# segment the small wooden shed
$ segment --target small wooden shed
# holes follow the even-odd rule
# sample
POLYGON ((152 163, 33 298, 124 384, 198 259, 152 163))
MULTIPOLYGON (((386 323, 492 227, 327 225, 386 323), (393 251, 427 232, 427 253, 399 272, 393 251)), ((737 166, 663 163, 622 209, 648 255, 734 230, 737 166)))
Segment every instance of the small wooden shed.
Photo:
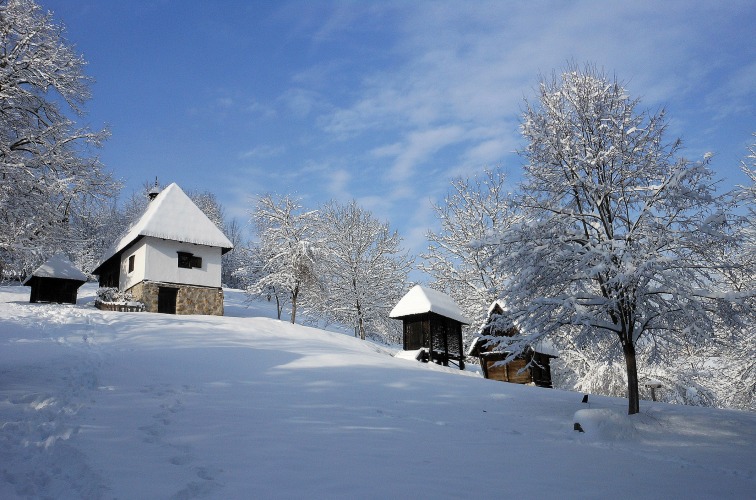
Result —
POLYGON ((22 283, 31 287, 30 302, 39 302, 76 303, 78 288, 87 281, 87 276, 81 271, 63 254, 56 254, 39 267, 22 283))
POLYGON ((485 377, 490 379, 523 384, 533 384, 540 387, 552 387, 550 364, 550 360, 557 357, 557 351, 544 340, 534 347, 529 347, 513 360, 506 364, 496 364, 505 359, 510 353, 505 350, 497 349, 493 346, 486 345, 492 337, 511 337, 519 333, 518 328, 513 324, 504 319, 504 309, 498 301, 490 307, 487 322, 481 330, 481 336, 474 339, 467 354, 471 356, 478 357, 485 377))
POLYGON ((390 318, 403 320, 403 350, 408 351, 421 349, 427 353, 425 361, 431 361, 448 366, 450 362, 456 362, 460 369, 464 369, 464 360, 465 356, 462 336, 461 327, 470 323, 456 303, 447 295, 436 290, 416 285, 399 301, 389 314, 390 318))

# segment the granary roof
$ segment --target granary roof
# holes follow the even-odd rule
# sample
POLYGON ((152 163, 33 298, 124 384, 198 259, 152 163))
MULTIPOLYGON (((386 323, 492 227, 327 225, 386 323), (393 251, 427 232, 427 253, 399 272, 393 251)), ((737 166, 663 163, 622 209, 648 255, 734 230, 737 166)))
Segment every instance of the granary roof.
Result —
POLYGON ((31 275, 27 277, 23 284, 25 284, 34 277, 67 279, 86 282, 88 277, 71 262, 65 254, 60 253, 53 256, 35 270, 31 275))
POLYGON ((396 305, 389 314, 389 318, 400 318, 417 314, 432 312, 440 315, 460 322, 464 324, 470 324, 470 320, 466 318, 459 307, 449 295, 439 291, 419 285, 415 285, 396 305))
POLYGON ((233 248, 233 244, 223 233, 194 203, 177 184, 172 183, 161 192, 151 201, 143 214, 105 253, 100 261, 100 265, 112 257, 142 236, 149 236, 163 239, 223 248, 224 253, 233 248))

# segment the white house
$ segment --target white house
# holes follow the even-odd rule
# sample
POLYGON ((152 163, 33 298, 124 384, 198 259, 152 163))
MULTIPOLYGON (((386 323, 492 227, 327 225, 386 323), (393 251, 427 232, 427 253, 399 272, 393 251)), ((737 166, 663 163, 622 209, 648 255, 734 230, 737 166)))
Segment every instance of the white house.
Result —
POLYGON ((223 314, 223 294, 221 286, 221 256, 233 248, 231 242, 174 182, 154 196, 142 216, 106 252, 92 274, 99 274, 99 282, 101 287, 114 287, 131 292, 135 299, 143 302, 147 311, 184 314, 223 314))

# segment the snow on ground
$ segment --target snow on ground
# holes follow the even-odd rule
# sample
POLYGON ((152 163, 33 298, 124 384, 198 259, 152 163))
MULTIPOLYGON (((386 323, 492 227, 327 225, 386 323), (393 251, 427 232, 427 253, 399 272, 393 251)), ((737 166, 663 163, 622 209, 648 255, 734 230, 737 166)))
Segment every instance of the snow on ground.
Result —
POLYGON ((483 497, 598 498, 752 498, 756 487, 756 414, 642 402, 642 414, 626 416, 626 400, 594 396, 584 405, 580 394, 497 382, 388 355, 385 348, 345 335, 271 320, 274 307, 264 302, 247 309, 239 292, 227 291, 227 317, 187 316, 97 311, 92 305, 93 286, 85 284, 78 305, 28 304, 28 287, 0 287, 0 498, 176 498, 479 498, 483 497), (577 420, 585 433, 573 430, 577 420))

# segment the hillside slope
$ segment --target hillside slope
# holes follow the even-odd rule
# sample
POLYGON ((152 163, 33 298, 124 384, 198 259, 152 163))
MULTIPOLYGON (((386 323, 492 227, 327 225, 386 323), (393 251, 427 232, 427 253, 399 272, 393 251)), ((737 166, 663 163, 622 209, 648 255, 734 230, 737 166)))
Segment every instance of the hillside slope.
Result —
POLYGON ((495 382, 429 365, 393 358, 382 347, 344 335, 272 320, 264 303, 247 310, 239 293, 227 292, 227 317, 100 312, 91 306, 91 287, 77 306, 29 304, 27 287, 0 287, 0 498, 52 497, 57 498, 462 498, 480 497, 605 498, 618 495, 645 498, 750 498, 756 490, 756 414, 642 402, 642 414, 627 417, 625 400, 591 396, 589 405, 581 404, 581 394, 495 382), (586 433, 572 430, 578 419, 586 433))

